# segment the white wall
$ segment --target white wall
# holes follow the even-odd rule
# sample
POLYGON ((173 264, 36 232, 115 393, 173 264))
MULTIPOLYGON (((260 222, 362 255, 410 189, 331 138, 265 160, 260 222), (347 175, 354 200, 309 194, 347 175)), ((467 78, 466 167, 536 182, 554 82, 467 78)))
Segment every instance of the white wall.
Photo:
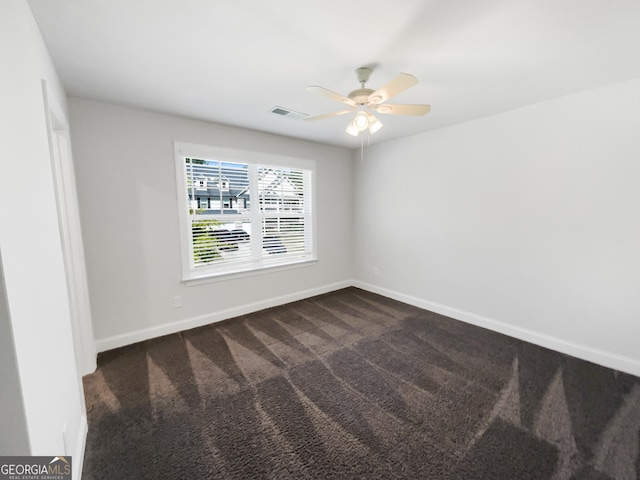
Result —
MULTIPOLYGON (((25 0, 4 0, 0 17, 0 127, 2 159, 0 163, 0 247, 3 257, 3 270, 29 439, 30 450, 22 454, 45 455, 58 455, 65 451, 62 432, 65 422, 67 426, 67 454, 75 455, 82 449, 84 434, 84 405, 81 387, 75 364, 68 297, 57 213, 42 86, 42 78, 48 83, 48 98, 64 112, 66 99, 28 5, 25 0)), ((82 462, 76 457, 76 465, 82 462)))
POLYGON ((0 389, 0 433, 0 455, 20 455, 30 451, 28 432, 24 408, 21 384, 18 367, 12 328, 4 280, 1 255, 0 251, 0 385, 3 385, 0 389))
MULTIPOLYGON (((355 275, 360 285, 465 320, 640 375, 640 136, 640 79, 538 104, 475 121, 367 148, 363 161, 355 160, 355 275)), ((439 114, 435 103, 432 115, 439 114)))
POLYGON ((345 149, 105 103, 71 98, 70 106, 76 176, 85 247, 94 330, 99 351, 206 323, 346 285, 351 277, 351 209, 352 165, 350 152, 345 149), (179 232, 173 144, 174 140, 312 159, 317 161, 317 242, 319 262, 312 266, 187 287, 181 283, 179 232), (182 296, 183 307, 175 309, 173 305, 173 296, 182 296))

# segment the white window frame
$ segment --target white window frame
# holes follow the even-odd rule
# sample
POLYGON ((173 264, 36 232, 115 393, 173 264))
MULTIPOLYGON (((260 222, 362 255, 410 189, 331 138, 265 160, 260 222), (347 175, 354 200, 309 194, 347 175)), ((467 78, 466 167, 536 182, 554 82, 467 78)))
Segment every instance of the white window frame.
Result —
MULTIPOLYGON (((309 265, 317 261, 317 246, 315 234, 316 212, 315 186, 316 164, 313 160, 234 149, 178 141, 174 141, 177 192, 178 198, 178 216, 180 237, 182 272, 182 281, 188 285, 197 284, 243 276, 309 265), (250 266, 240 269, 218 268, 214 265, 207 267, 194 267, 192 244, 191 217, 189 213, 189 205, 186 174, 184 164, 186 158, 196 158, 256 165, 267 165, 275 167, 296 168, 311 171, 310 189, 311 219, 305 226, 305 235, 310 243, 310 249, 305 256, 293 259, 284 258, 281 262, 270 261, 263 263, 259 261, 250 266)), ((259 207, 256 185, 251 184, 253 193, 250 208, 255 212, 259 207)))

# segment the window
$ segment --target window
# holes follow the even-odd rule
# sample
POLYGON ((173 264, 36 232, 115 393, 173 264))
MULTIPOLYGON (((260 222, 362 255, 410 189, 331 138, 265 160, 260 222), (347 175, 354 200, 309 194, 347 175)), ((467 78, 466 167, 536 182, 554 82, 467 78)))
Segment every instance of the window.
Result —
POLYGON ((314 162, 307 160, 175 142, 176 163, 183 270, 183 280, 188 281, 228 274, 257 271, 269 268, 301 264, 315 260, 313 229, 313 188, 314 162))

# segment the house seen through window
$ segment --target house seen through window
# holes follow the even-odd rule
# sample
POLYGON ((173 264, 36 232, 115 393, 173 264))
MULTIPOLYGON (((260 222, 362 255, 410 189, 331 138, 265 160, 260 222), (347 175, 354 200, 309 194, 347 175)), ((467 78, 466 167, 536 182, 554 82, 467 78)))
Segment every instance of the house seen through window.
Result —
POLYGON ((183 266, 183 279, 187 280, 230 273, 245 272, 278 266, 300 263, 315 259, 312 230, 313 226, 312 187, 313 164, 308 161, 259 155, 254 152, 246 152, 246 162, 242 152, 234 151, 231 156, 212 147, 210 153, 176 142, 176 167, 181 212, 180 217, 183 266))

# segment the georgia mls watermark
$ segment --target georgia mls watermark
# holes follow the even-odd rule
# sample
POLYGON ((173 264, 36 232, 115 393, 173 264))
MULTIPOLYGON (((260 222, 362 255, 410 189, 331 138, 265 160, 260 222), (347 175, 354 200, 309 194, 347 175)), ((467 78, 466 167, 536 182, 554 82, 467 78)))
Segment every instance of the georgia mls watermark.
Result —
POLYGON ((72 480, 72 460, 71 456, 58 456, 54 457, 34 456, 0 456, 0 480, 72 480))

